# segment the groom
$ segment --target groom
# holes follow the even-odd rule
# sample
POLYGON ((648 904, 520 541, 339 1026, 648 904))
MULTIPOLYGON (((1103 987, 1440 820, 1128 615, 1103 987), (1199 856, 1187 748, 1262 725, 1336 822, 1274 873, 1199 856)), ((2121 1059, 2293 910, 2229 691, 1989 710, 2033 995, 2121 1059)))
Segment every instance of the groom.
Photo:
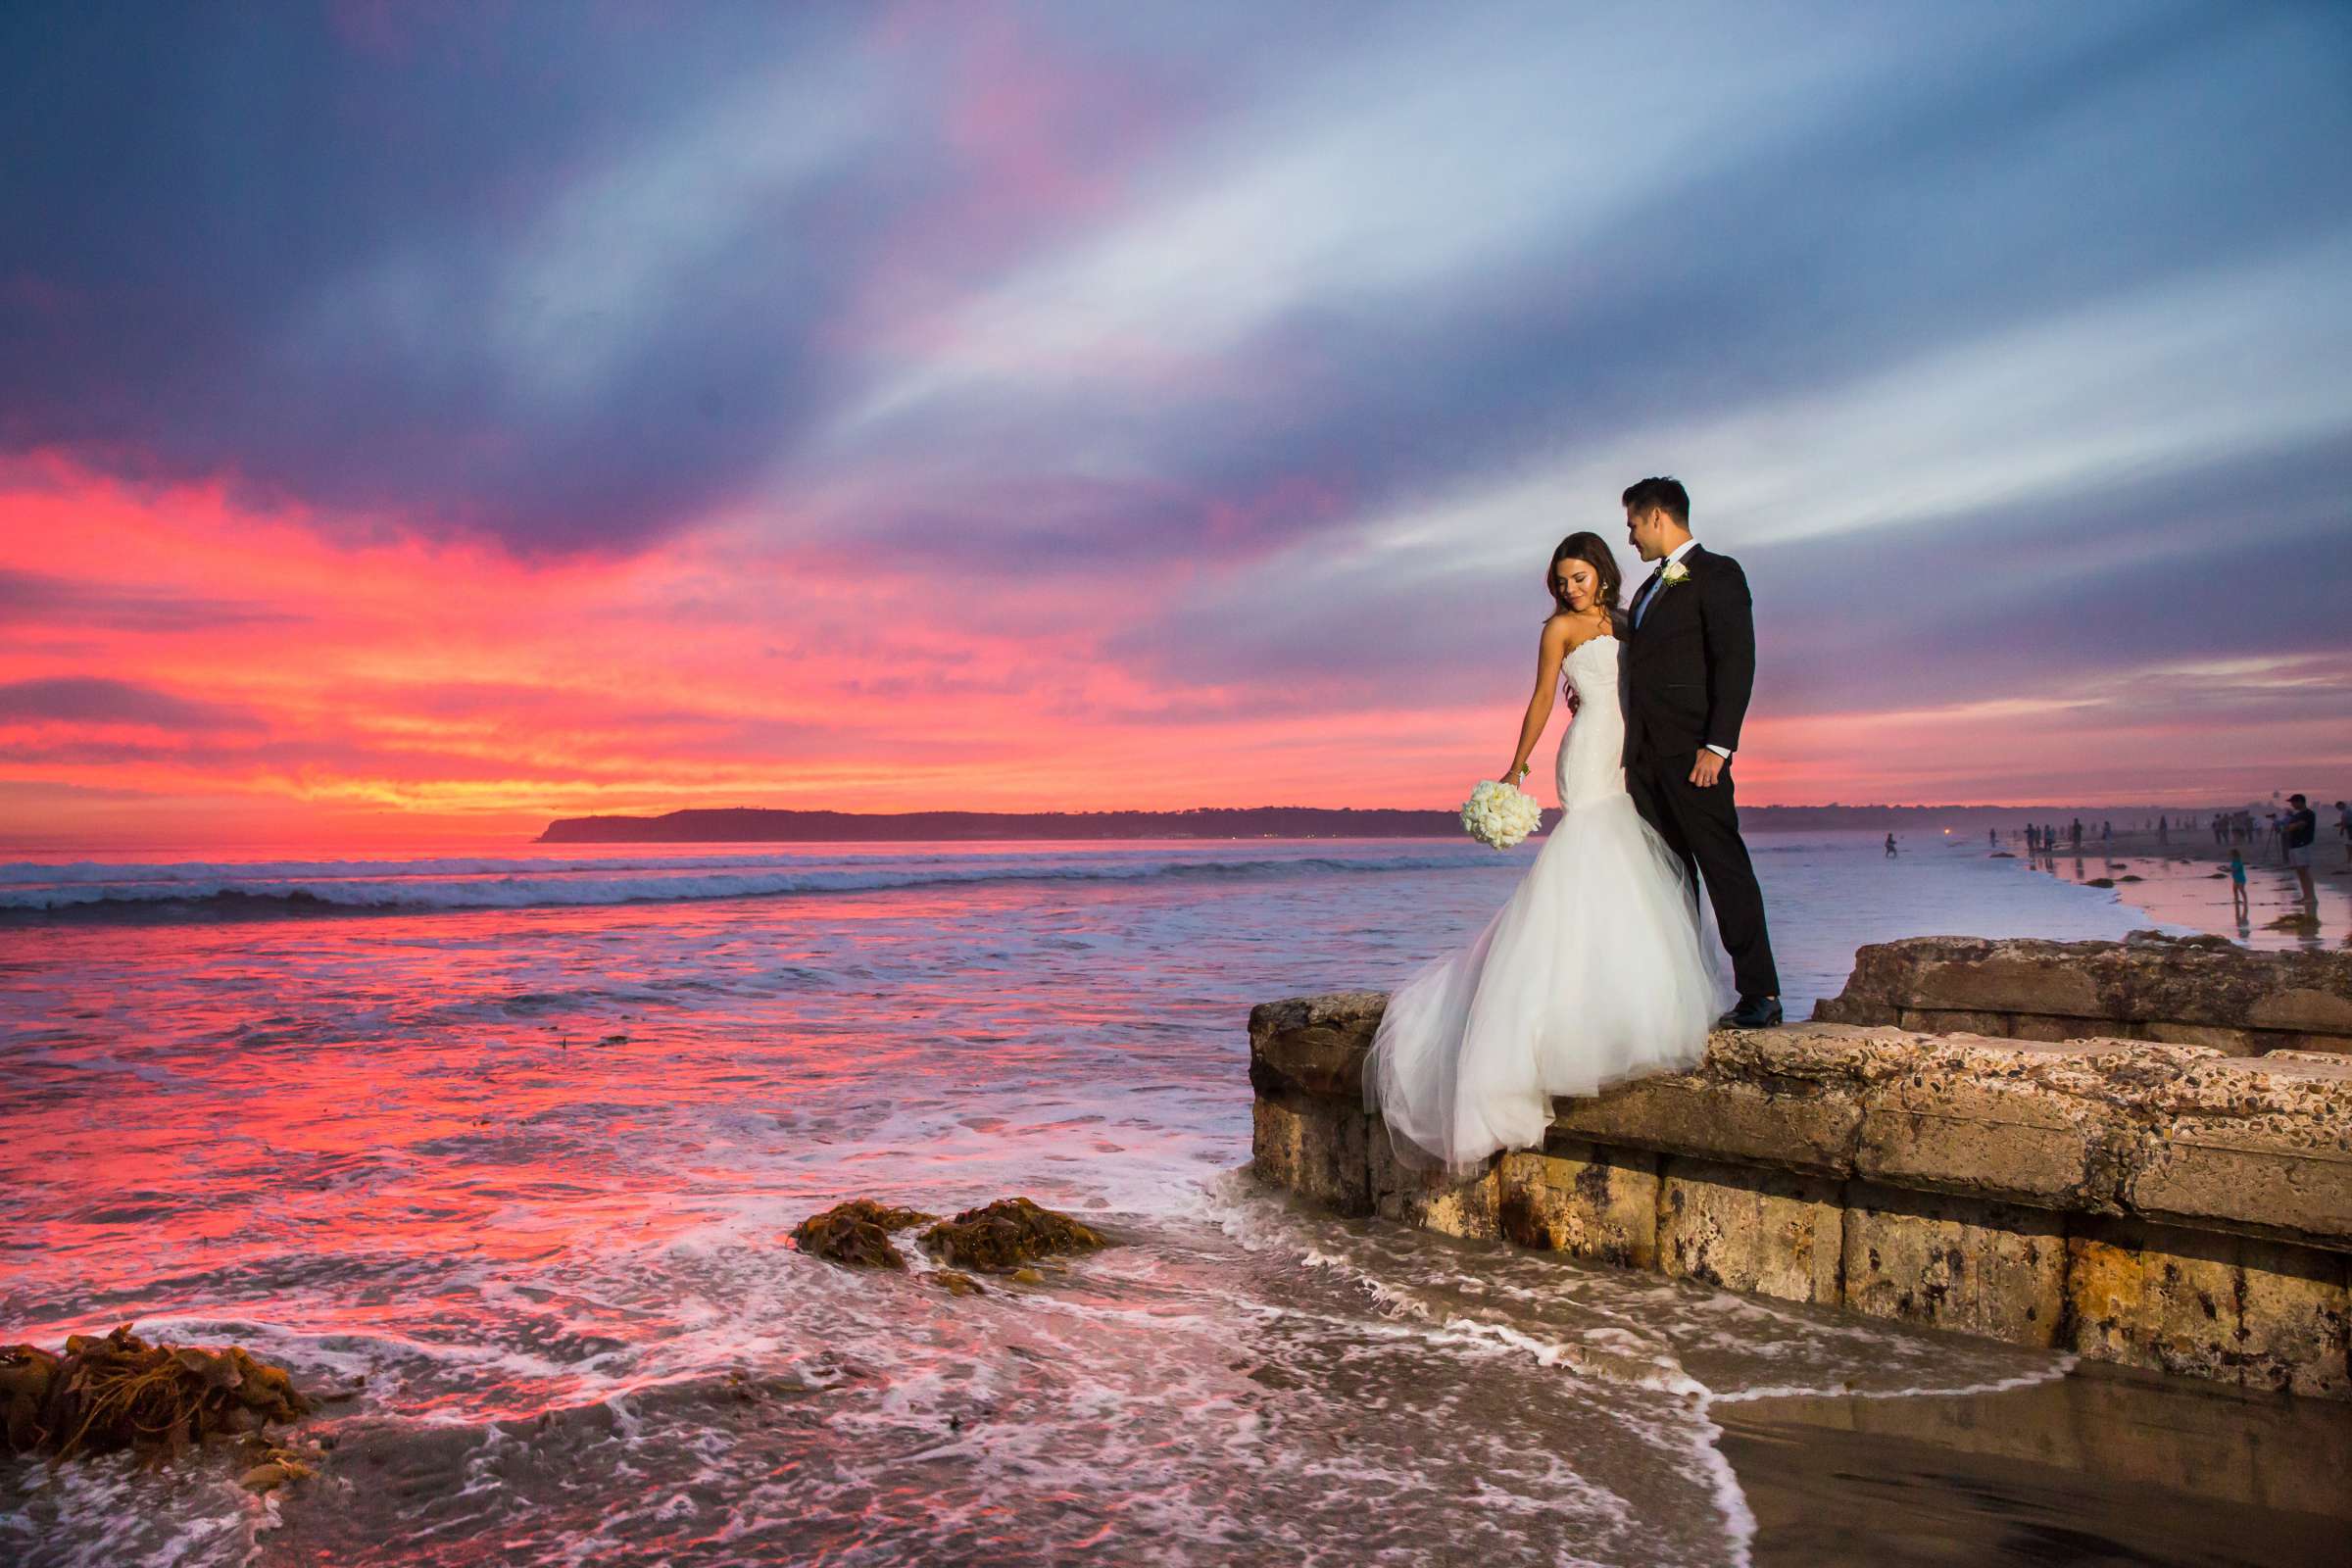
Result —
POLYGON ((1636 594, 1628 617, 1633 629, 1625 644, 1627 783, 1638 809, 1679 857, 1701 875, 1734 966, 1740 1001, 1718 1026, 1766 1027, 1783 1022, 1778 978, 1768 937, 1763 901, 1737 822, 1730 766, 1754 677, 1755 655, 1749 587, 1738 563, 1700 548, 1690 532, 1688 492, 1672 477, 1651 477, 1622 493, 1631 544, 1657 568, 1636 594))

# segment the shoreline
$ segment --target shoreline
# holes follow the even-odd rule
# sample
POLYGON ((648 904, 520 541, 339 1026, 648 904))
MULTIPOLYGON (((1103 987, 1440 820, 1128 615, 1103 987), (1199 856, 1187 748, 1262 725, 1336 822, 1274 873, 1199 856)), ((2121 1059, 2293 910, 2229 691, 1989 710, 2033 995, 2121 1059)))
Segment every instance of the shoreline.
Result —
POLYGON ((2256 950, 2306 949, 2352 946, 2352 864, 2346 864, 2346 843, 2326 826, 2315 846, 2314 904, 2305 906, 2293 874, 2264 843, 2237 845, 2248 868, 2248 915, 2242 921, 2234 912, 2226 867, 2231 846, 2214 844, 2209 828, 2194 824, 2185 832, 2174 832, 2162 843, 2153 832, 2119 833, 2105 843, 2087 840, 2079 853, 2069 846, 2053 854, 2029 854, 2021 847, 2003 849, 2032 870, 2085 887, 2111 890, 2117 901, 2138 909, 2154 922, 2222 937, 2256 950))
POLYGON ((1709 1412, 1758 1525, 1753 1553, 1759 1567, 1833 1562, 1929 1563, 1998 1558, 2039 1520, 2061 1515, 2082 1545, 2119 1559, 2154 1563, 2229 1561, 2245 1540, 2266 1539, 2269 1562, 2331 1562, 2352 1509, 2332 1481, 2352 1454, 2352 1433, 2334 1409, 2286 1396, 2219 1387, 2188 1387, 2138 1371, 2084 1360, 2010 1390, 1885 1396, 1813 1392, 1716 1404, 1709 1412))

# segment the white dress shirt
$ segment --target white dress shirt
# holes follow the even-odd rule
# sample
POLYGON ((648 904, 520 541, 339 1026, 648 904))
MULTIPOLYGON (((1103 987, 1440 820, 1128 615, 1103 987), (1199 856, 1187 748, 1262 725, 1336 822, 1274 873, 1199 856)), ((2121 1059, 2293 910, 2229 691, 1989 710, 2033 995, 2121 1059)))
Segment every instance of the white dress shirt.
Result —
MULTIPOLYGON (((1666 567, 1679 562, 1698 544, 1692 537, 1677 547, 1658 563, 1652 577, 1644 586, 1634 609, 1633 623, 1638 629, 1661 587, 1658 579, 1666 567)), ((1706 745, 1706 749, 1727 760, 1733 756, 1732 750, 1711 743, 1706 745)))

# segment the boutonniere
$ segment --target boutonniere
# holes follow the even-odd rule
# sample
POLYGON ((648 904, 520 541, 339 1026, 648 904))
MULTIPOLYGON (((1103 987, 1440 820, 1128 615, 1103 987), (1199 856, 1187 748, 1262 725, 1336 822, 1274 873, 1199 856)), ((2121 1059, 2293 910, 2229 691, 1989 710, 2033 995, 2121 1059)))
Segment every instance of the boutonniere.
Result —
POLYGON ((1690 574, 1689 568, 1682 562, 1671 562, 1664 566, 1659 573, 1661 589, 1678 585, 1689 580, 1690 574))

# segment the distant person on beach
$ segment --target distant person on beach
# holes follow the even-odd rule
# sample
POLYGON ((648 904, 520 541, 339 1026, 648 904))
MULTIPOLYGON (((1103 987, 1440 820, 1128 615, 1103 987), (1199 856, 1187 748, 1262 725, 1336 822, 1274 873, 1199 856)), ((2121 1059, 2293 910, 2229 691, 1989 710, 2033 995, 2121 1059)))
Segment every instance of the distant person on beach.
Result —
POLYGON ((1997 829, 1988 828, 1988 846, 1997 851, 1998 845, 1997 829))
POLYGON ((2347 864, 2352 864, 2352 805, 2348 805, 2345 801, 2340 800, 2334 804, 2337 814, 2337 829, 2339 836, 2345 843, 2347 864))
POLYGON ((2161 814, 2157 821, 2157 840, 2160 845, 2169 844, 2169 818, 2161 814))
POLYGON ((2308 906, 2316 900, 2312 871, 2317 832, 2317 817, 2302 794, 2288 796, 2289 811, 2282 822, 2282 844, 2286 862, 2297 878, 2303 902, 2308 906))
POLYGON ((2230 880, 2234 914, 2239 921, 2243 922, 2249 919, 2249 910, 2246 863, 2241 849, 2231 848, 2228 869, 2230 880))
POLYGON ((2101 841, 2103 845, 2109 842, 2112 837, 2112 825, 2111 820, 2103 820, 2101 826, 2101 841))
POLYGON ((2072 847, 2078 852, 2081 850, 2084 834, 2083 824, 2080 818, 2075 818, 2070 825, 2070 839, 2072 847))
POLYGON ((1886 836, 1885 842, 1885 857, 1889 858, 1894 858, 1898 855, 1895 835, 1890 832, 1886 836))

